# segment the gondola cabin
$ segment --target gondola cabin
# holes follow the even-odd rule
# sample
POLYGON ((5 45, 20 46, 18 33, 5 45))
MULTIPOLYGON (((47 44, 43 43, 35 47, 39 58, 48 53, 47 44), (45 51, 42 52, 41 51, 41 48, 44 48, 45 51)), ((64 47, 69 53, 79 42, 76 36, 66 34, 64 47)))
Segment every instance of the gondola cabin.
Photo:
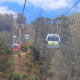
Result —
POLYGON ((46 42, 47 48, 59 48, 60 46, 60 38, 58 34, 48 34, 46 38, 46 42))
POLYGON ((16 36, 13 36, 13 39, 16 39, 16 36))
POLYGON ((25 39, 30 39, 30 37, 27 33, 27 35, 25 35, 25 39))
POLYGON ((12 46, 12 50, 15 51, 19 51, 20 46, 18 45, 20 44, 13 44, 12 46))

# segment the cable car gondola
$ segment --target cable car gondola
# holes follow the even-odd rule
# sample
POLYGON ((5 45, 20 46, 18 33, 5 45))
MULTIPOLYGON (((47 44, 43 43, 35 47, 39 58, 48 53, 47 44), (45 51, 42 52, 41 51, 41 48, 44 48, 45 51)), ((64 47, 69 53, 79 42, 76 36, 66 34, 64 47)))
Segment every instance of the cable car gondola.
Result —
POLYGON ((16 36, 13 36, 13 39, 16 39, 16 36))
POLYGON ((59 48, 60 46, 60 38, 58 34, 48 34, 46 38, 46 41, 47 45, 46 43, 47 47, 48 48, 59 48))
POLYGON ((25 35, 25 39, 30 39, 30 37, 27 33, 27 35, 25 35))
POLYGON ((19 47, 20 48, 19 44, 13 44, 12 47, 13 51, 19 51, 19 47))

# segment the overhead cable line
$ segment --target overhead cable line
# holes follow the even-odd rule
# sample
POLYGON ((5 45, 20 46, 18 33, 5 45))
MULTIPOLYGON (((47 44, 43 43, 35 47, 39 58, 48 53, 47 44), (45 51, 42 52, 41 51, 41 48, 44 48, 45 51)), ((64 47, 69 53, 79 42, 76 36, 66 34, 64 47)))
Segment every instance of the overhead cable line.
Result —
POLYGON ((25 8, 26 2, 26 0, 25 1, 23 9, 21 19, 21 21, 22 23, 22 19, 25 8))
MULTIPOLYGON (((80 2, 80 0, 76 3, 66 12, 64 13, 66 14, 62 15, 62 16, 61 20, 70 10, 80 2)), ((58 29, 58 27, 56 28, 58 29)), ((58 32, 58 30, 56 31, 58 32)), ((57 25, 58 25, 58 24, 57 23, 57 25)))
POLYGON ((80 0, 70 8, 64 15, 66 14, 75 6, 80 2, 80 0))

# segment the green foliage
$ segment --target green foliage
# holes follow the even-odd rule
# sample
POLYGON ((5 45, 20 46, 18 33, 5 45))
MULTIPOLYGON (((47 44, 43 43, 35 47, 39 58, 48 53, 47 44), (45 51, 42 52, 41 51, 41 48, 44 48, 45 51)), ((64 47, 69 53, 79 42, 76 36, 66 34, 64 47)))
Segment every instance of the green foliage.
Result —
POLYGON ((34 61, 34 65, 39 65, 39 62, 38 61, 34 61))
POLYGON ((11 37, 9 33, 5 31, 1 31, 0 34, 0 39, 8 48, 12 49, 12 41, 11 37))
POLYGON ((26 68, 27 73, 28 72, 31 72, 31 68, 26 68))
POLYGON ((17 24, 21 24, 20 23, 24 24, 26 20, 26 17, 24 16, 23 15, 22 22, 21 21, 22 14, 20 13, 18 13, 17 18, 17 24))
POLYGON ((26 55, 29 55, 29 53, 26 53, 26 55))
POLYGON ((0 77, 3 75, 5 74, 2 72, 0 72, 0 77))
POLYGON ((31 61, 32 57, 30 55, 26 55, 26 58, 29 58, 31 61))
POLYGON ((13 74, 14 73, 10 72, 7 80, 13 80, 13 74))
POLYGON ((9 70, 12 63, 12 60, 9 60, 6 62, 6 66, 9 67, 9 70))
POLYGON ((13 80, 21 80, 20 74, 19 74, 15 72, 13 74, 13 80))
POLYGON ((79 76, 78 78, 77 76, 75 80, 80 80, 79 76))
POLYGON ((17 51, 15 51, 14 54, 19 54, 19 52, 17 51))
POLYGON ((28 78, 28 74, 23 74, 22 77, 23 80, 26 80, 28 78))
POLYGON ((27 46, 22 46, 21 49, 22 51, 26 52, 27 50, 27 46))
POLYGON ((24 64, 21 64, 22 67, 24 67, 24 64))
POLYGON ((39 61, 40 54, 38 50, 37 51, 35 47, 31 47, 31 51, 34 56, 34 58, 33 56, 34 61, 39 61))
POLYGON ((49 77, 50 76, 53 76, 54 72, 54 69, 50 69, 48 72, 49 77))
POLYGON ((32 63, 28 62, 27 65, 27 66, 31 68, 35 65, 32 63))
POLYGON ((21 57, 21 54, 18 54, 18 57, 21 57))
POLYGON ((21 50, 25 52, 29 49, 30 46, 28 45, 23 44, 23 46, 21 46, 21 50))
POLYGON ((0 63, 0 72, 8 72, 9 68, 10 70, 11 62, 13 61, 9 60, 9 56, 7 55, 1 55, 0 58, 1 62, 0 63))
POLYGON ((34 78, 33 76, 31 80, 40 80, 38 76, 34 76, 34 78))
POLYGON ((43 66, 40 66, 40 73, 41 75, 44 71, 43 70, 43 66))
POLYGON ((2 80, 3 76, 4 78, 8 75, 2 72, 0 72, 0 76, 1 80, 2 80))
POLYGON ((12 53, 8 47, 4 44, 2 43, 4 42, 0 41, 0 55, 8 54, 11 55, 12 53))
POLYGON ((36 69, 37 68, 33 69, 34 74, 37 75, 38 74, 38 70, 36 69))
POLYGON ((6 14, 4 15, 0 14, 0 31, 3 31, 12 32, 12 27, 13 25, 12 26, 13 20, 13 14, 9 15, 10 14, 6 14))
POLYGON ((33 61, 30 53, 26 53, 26 58, 27 58, 32 61, 33 61))
POLYGON ((35 65, 36 68, 40 67, 38 66, 40 65, 35 65))

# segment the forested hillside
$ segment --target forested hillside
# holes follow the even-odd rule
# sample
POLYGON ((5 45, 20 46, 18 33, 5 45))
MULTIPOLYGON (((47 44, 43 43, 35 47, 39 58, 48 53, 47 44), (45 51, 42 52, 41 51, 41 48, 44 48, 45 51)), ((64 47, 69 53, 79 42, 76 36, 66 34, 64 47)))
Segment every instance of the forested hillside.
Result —
POLYGON ((45 62, 47 62, 47 64, 45 64, 47 69, 45 70, 44 71, 44 72, 47 71, 46 73, 48 73, 45 75, 49 75, 49 73, 54 73, 52 78, 50 79, 53 80, 55 77, 55 80, 79 80, 79 65, 80 67, 79 62, 79 54, 80 50, 78 49, 80 49, 79 44, 80 46, 79 41, 79 20, 80 14, 73 14, 67 17, 61 16, 56 18, 52 20, 48 18, 41 17, 34 20, 35 21, 31 23, 32 29, 33 32, 32 31, 32 34, 35 30, 34 37, 32 37, 34 38, 30 37, 35 40, 34 41, 33 43, 38 50, 39 50, 42 55, 45 62), (61 40, 61 42, 60 49, 48 49, 46 48, 46 44, 45 42, 47 34, 51 33, 55 33, 57 30, 57 26, 56 22, 58 21, 60 22, 59 27, 59 33, 61 40), (49 65, 51 65, 52 66, 53 64, 53 70, 52 67, 51 69, 49 65))
MULTIPOLYGON (((1 22, 0 34, 0 40, 3 42, 0 42, 1 44, 0 48, 1 52, 0 51, 1 59, 2 63, 0 64, 4 66, 0 68, 1 70, 1 76, 0 78, 4 80, 5 76, 7 79, 5 80, 12 80, 14 78, 13 80, 18 80, 22 79, 23 80, 60 80, 80 80, 80 68, 79 70, 80 64, 80 34, 80 22, 79 17, 80 19, 80 14, 73 14, 69 16, 63 16, 57 17, 54 19, 47 18, 41 17, 38 18, 33 21, 30 25, 26 24, 25 24, 24 28, 26 28, 22 30, 21 37, 21 42, 22 40, 24 44, 21 47, 22 53, 24 53, 24 55, 18 55, 18 52, 14 52, 12 53, 10 49, 10 46, 12 46, 12 33, 17 36, 17 40, 18 40, 19 32, 18 34, 18 29, 16 29, 16 27, 12 17, 12 15, 10 15, 10 16, 6 14, 5 17, 3 14, 3 16, 1 15, 0 17, 2 16, 2 19, 0 18, 0 24, 1 22), (46 47, 46 38, 47 34, 52 33, 54 34, 57 30, 57 26, 56 22, 58 21, 59 22, 58 27, 59 27, 59 31, 58 33, 61 39, 60 49, 50 49, 46 47), (29 34, 30 36, 30 40, 25 40, 25 34, 29 34), (8 72, 8 77, 6 77, 6 70, 11 72, 8 72), (12 22, 9 22, 6 20, 6 16, 7 18, 12 22), (16 79, 15 78, 15 75, 17 75, 16 79), (3 62, 4 59, 6 62, 3 62), (8 61, 9 61, 11 62, 8 63, 8 61), (4 21, 5 23, 5 24, 3 23, 4 21), (5 57, 5 59, 2 58, 5 57), (7 45, 8 47, 6 47, 7 45), (9 49, 7 48, 9 47, 9 49), (37 63, 36 61, 37 59, 37 63), (12 65, 11 63, 12 61, 12 65), (5 69, 4 67, 5 65, 5 69), (18 69, 19 67, 19 71, 18 69), (18 77, 19 79, 17 79, 18 77), (2 44, 3 43, 5 44, 2 44), (26 43, 28 44, 25 44, 26 43), (18 63, 20 64, 17 64, 18 63), (10 65, 7 65, 8 64, 10 65), (25 71, 22 71, 23 70, 25 71)), ((21 15, 19 12, 18 17, 16 23, 16 24, 20 24, 21 23, 20 20, 21 15)), ((22 23, 23 25, 27 19, 26 19, 24 15, 22 23)))

